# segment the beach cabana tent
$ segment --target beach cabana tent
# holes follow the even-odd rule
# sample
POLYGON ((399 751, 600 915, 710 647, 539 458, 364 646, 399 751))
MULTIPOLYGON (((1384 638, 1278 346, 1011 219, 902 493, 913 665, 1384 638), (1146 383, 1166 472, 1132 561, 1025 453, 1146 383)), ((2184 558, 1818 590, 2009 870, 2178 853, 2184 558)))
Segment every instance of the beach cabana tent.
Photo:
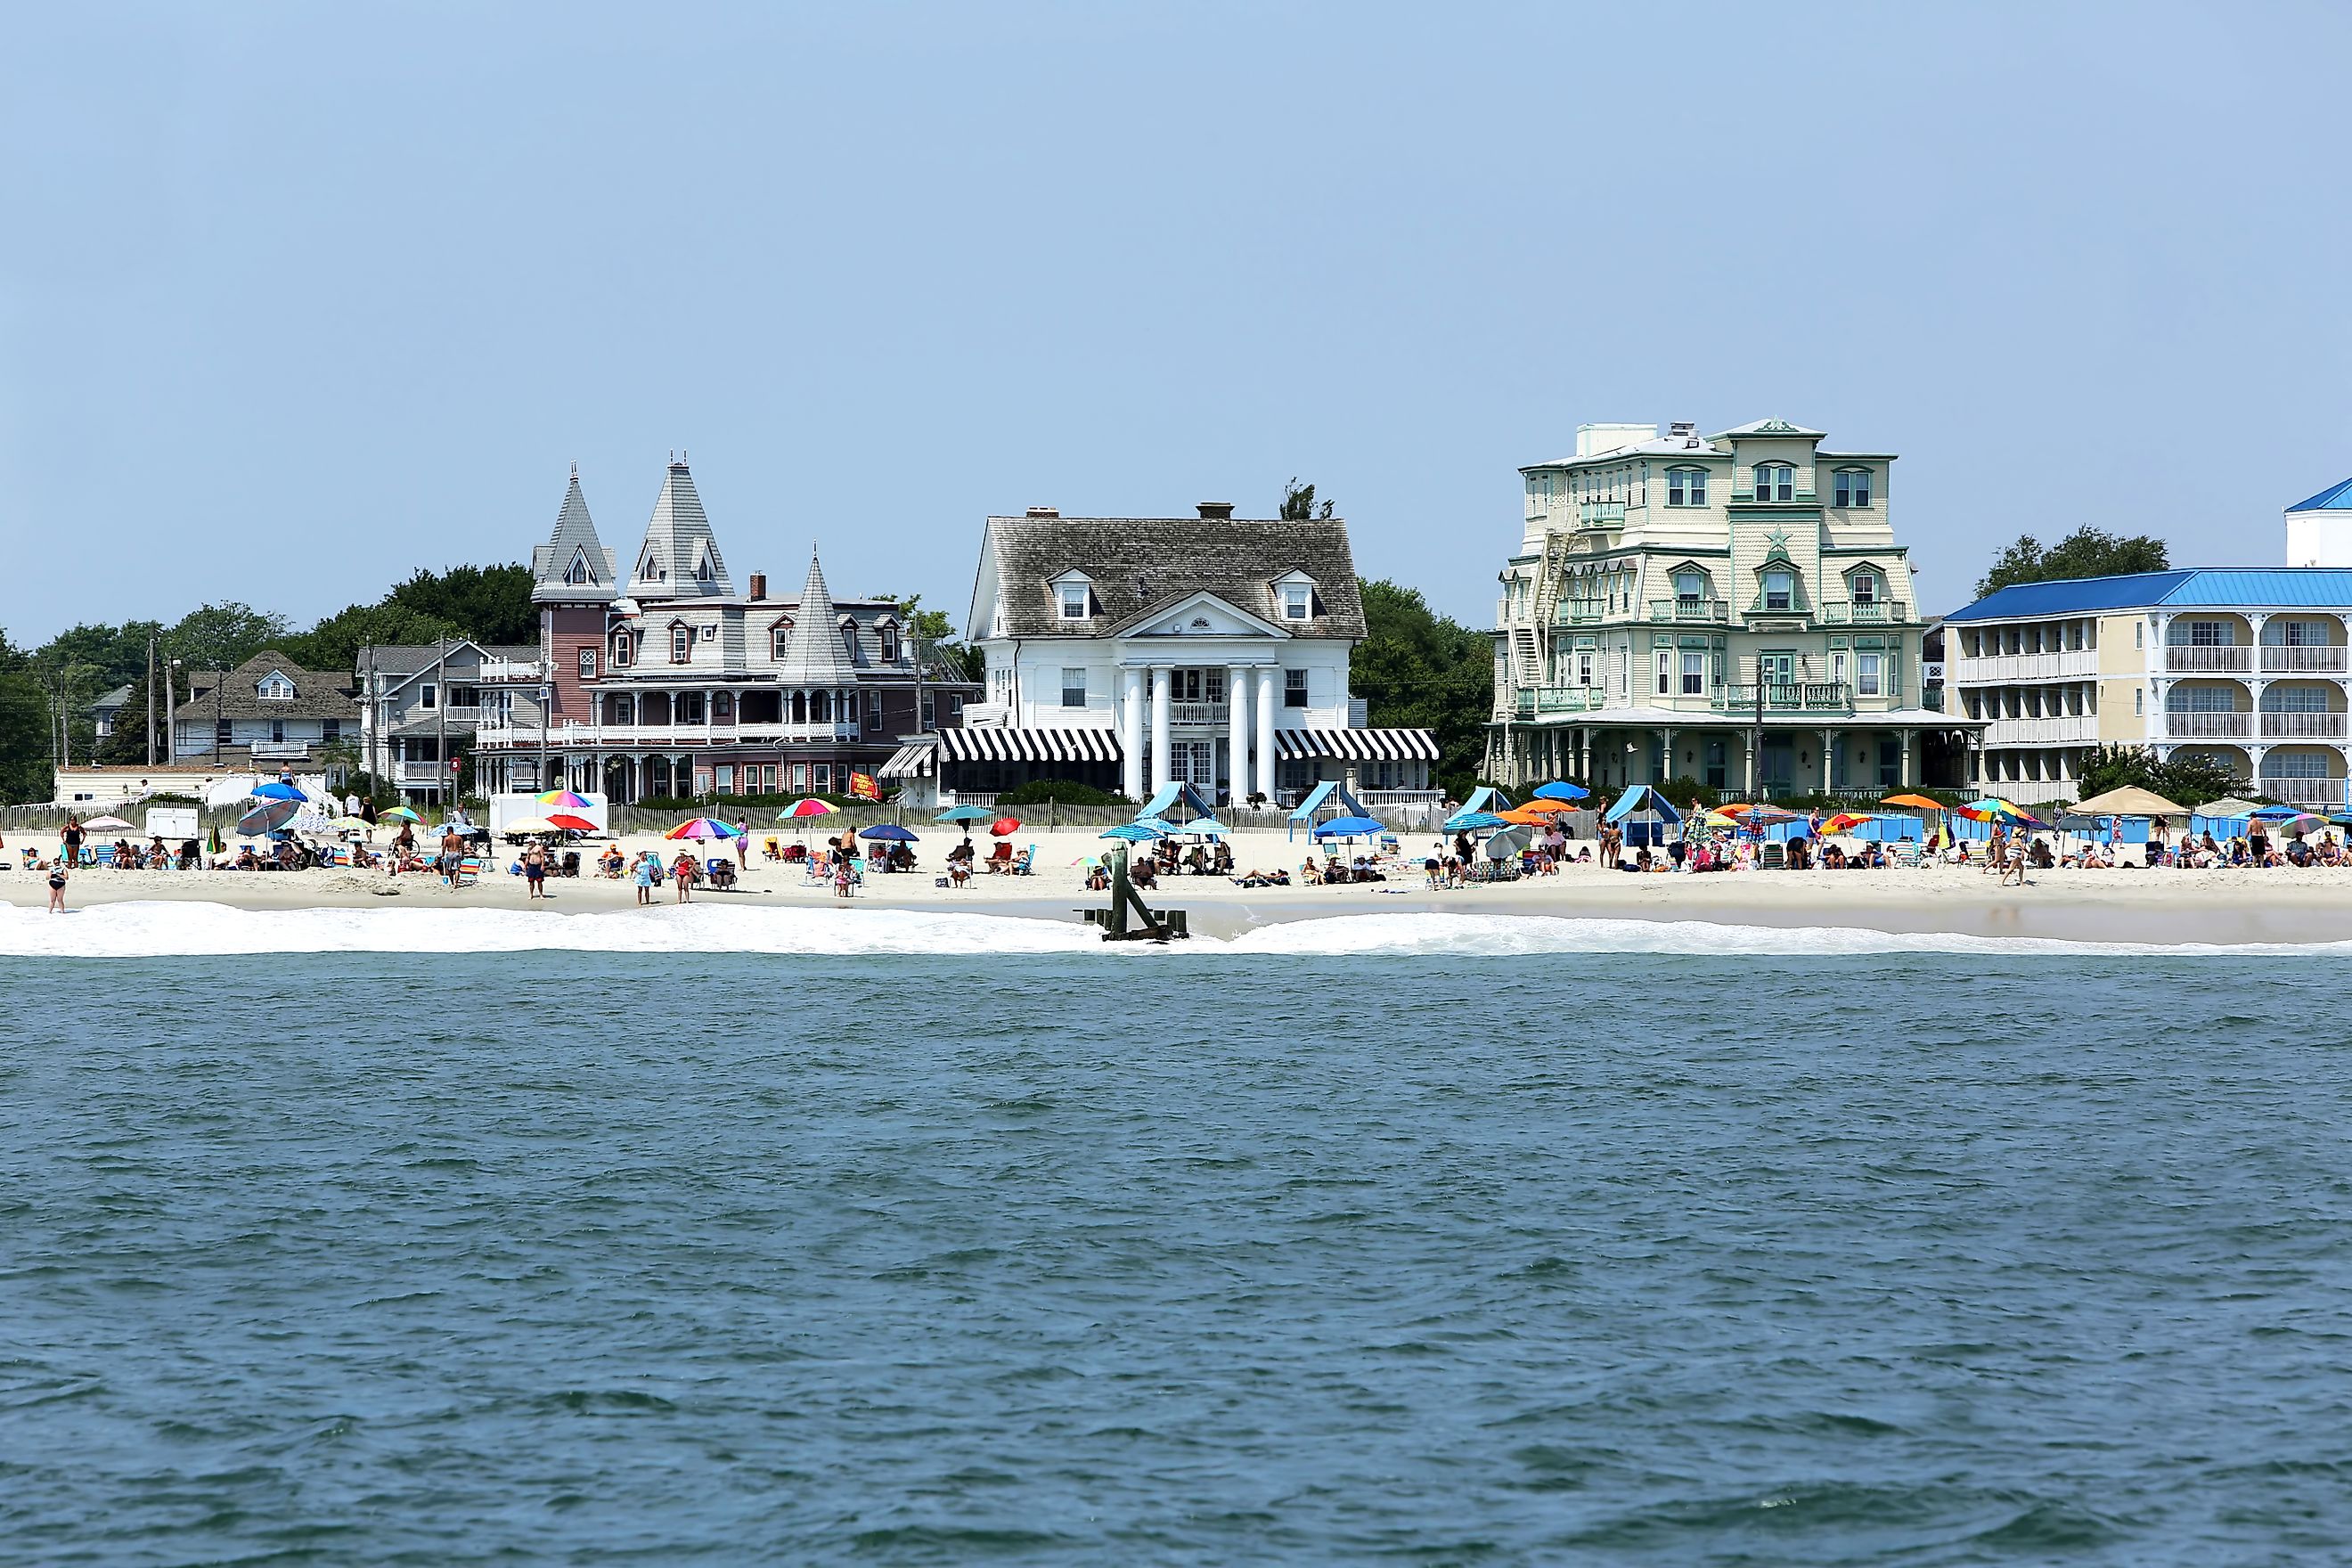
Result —
POLYGON ((1161 786, 1138 813, 1135 821, 1158 818, 1175 826, 1175 819, 1169 814, 1181 805, 1188 817, 1213 817, 1214 806, 1192 785, 1188 782, 1176 781, 1161 786))
MULTIPOLYGON (((1328 811, 1335 816, 1367 817, 1369 814, 1342 784, 1331 781, 1318 783, 1288 816, 1288 838, 1295 841, 1297 829, 1303 825, 1312 829, 1318 815, 1328 811)), ((1493 795, 1490 790, 1479 794, 1493 795)))
POLYGON ((1459 808, 1460 814, 1485 812, 1498 814, 1510 808, 1513 804, 1507 795, 1494 786, 1482 785, 1475 788, 1459 808))
POLYGON ((2134 786, 2122 786, 2076 803, 2073 809, 2074 815, 2097 817, 2178 817, 2189 815, 2189 809, 2147 790, 2134 786))
POLYGON ((1630 786, 1607 811, 1602 821, 1626 827, 1626 844, 1633 847, 1664 843, 1665 827, 1681 824, 1681 815, 1662 793, 1645 784, 1630 786))

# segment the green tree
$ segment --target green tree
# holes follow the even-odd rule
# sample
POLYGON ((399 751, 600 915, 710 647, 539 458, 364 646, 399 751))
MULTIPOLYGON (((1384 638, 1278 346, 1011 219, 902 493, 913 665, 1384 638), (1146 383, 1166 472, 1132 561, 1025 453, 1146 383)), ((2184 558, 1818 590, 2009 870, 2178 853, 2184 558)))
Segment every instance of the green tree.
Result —
POLYGON ((309 631, 282 640, 278 645, 291 661, 304 668, 329 671, 355 669, 366 644, 426 646, 444 638, 461 639, 469 634, 457 624, 389 601, 374 605, 355 605, 322 620, 309 631))
POLYGON ((2003 587, 2028 583, 2165 571, 2169 565, 2168 546, 2154 536, 2118 536, 2086 525, 2045 550, 2032 535, 2021 536, 2004 550, 1975 588, 1979 599, 2003 587))
MULTIPOLYGON (((167 655, 180 657, 191 669, 228 670, 287 637, 290 629, 285 616, 257 611, 243 603, 208 604, 184 616, 163 635, 167 655)), ((142 643, 138 668, 143 669, 144 651, 142 643)))
POLYGON ((46 801, 52 797, 52 710, 49 696, 28 657, 10 643, 4 631, 0 631, 0 805, 46 801))
POLYGON ((536 643, 539 638, 539 616, 530 599, 534 580, 529 568, 516 563, 487 566, 459 565, 439 574, 421 570, 394 588, 383 602, 384 606, 421 619, 443 622, 457 630, 450 634, 488 644, 510 646, 536 643))
POLYGON ((1485 721, 1493 703, 1494 658, 1492 637, 1432 611, 1421 593, 1383 579, 1360 584, 1368 635, 1352 654, 1350 685, 1367 702, 1369 722, 1377 727, 1426 728, 1433 731, 1441 755, 1434 770, 1440 785, 1458 798, 1473 787, 1485 752, 1485 721))
POLYGON ((1286 484, 1277 515, 1282 521, 1305 521, 1316 518, 1329 519, 1334 516, 1335 506, 1333 501, 1327 500, 1321 502, 1319 513, 1317 510, 1316 487, 1312 484, 1301 484, 1294 475, 1286 484))
POLYGON ((896 600, 901 625, 916 657, 926 661, 926 668, 935 679, 970 680, 974 665, 972 651, 959 640, 952 618, 947 611, 919 609, 921 595, 916 594, 896 600))
POLYGON ((2249 782, 2210 756, 2193 753, 2176 753, 2170 760, 2160 760, 2146 747, 2108 743, 2085 753, 2077 767, 2077 799, 2086 799, 2116 788, 2133 786, 2146 789, 2182 805, 2190 806, 2245 792, 2249 782))

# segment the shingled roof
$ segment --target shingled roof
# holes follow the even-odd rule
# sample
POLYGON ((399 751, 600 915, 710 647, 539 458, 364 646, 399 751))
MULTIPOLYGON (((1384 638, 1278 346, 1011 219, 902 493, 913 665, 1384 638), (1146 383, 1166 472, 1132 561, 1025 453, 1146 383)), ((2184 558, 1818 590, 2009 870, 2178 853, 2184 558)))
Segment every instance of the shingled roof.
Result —
POLYGON ((735 591, 685 461, 671 460, 627 586, 629 595, 639 600, 731 596, 735 591))
POLYGON ((996 603, 1004 615, 1006 635, 1018 637, 1099 636, 1123 627, 1202 591, 1302 637, 1363 638, 1366 628, 1345 521, 1338 518, 1291 521, 1204 518, 1066 518, 1034 516, 989 518, 987 544, 996 570, 996 603), (1060 618, 1053 580, 1075 570, 1090 581, 1098 613, 1081 628, 1060 618), (1292 572, 1303 572, 1316 585, 1312 616, 1305 623, 1283 620, 1275 584, 1292 572))
POLYGON ((601 543, 584 500, 575 464, 550 543, 534 547, 532 564, 534 581, 532 597, 535 602, 612 598, 617 594, 616 561, 613 552, 601 543), (582 582, 570 582, 577 564, 582 582))
POLYGON ((355 720, 361 711, 353 676, 349 672, 331 672, 303 669, 277 650, 265 650, 228 672, 194 670, 188 679, 191 696, 173 710, 174 721, 208 721, 215 714, 227 719, 281 718, 330 718, 355 720), (296 695, 291 700, 261 700, 256 688, 274 670, 282 674, 295 686, 296 695), (216 687, 220 694, 216 709, 215 694, 216 687))
POLYGON ((794 619, 776 676, 783 686, 816 689, 856 685, 859 674, 847 654, 838 624, 838 616, 817 558, 814 555, 800 601, 792 608, 794 619))

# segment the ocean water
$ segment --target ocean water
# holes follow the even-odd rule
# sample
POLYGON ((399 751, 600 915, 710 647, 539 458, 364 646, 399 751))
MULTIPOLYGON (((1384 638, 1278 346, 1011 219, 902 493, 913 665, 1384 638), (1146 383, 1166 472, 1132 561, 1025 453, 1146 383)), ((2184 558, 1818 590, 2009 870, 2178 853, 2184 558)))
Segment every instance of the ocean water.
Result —
POLYGON ((1424 916, 1352 918, 1139 953, 971 916, 569 925, 562 952, 493 922, 179 910, 0 920, 0 1562, 105 1564, 544 1563, 2307 1563, 2352 1555, 2351 1079, 2340 952, 2241 954, 1424 916))

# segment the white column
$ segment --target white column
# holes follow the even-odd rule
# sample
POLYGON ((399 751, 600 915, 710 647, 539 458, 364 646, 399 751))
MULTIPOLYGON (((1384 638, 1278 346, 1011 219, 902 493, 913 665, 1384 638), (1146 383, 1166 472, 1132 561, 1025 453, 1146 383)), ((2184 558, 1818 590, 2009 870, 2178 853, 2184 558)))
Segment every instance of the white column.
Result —
POLYGON ((1121 671, 1120 732, 1122 753, 1122 793, 1139 804, 1144 798, 1142 757, 1143 748, 1143 675, 1139 669, 1130 668, 1121 671))
POLYGON ((1157 665, 1150 671, 1150 703, 1151 788, 1156 791, 1170 782, 1171 776, 1171 668, 1157 665))
POLYGON ((1248 670, 1234 665, 1226 670, 1226 686, 1229 712, 1228 735, 1229 763, 1228 779, 1231 800, 1237 807, 1250 793, 1248 670))
POLYGON ((1257 790, 1271 803, 1276 797, 1277 773, 1275 738, 1275 710, 1279 698, 1276 684, 1279 672, 1271 667, 1263 667, 1257 671, 1255 720, 1257 735, 1257 790))

